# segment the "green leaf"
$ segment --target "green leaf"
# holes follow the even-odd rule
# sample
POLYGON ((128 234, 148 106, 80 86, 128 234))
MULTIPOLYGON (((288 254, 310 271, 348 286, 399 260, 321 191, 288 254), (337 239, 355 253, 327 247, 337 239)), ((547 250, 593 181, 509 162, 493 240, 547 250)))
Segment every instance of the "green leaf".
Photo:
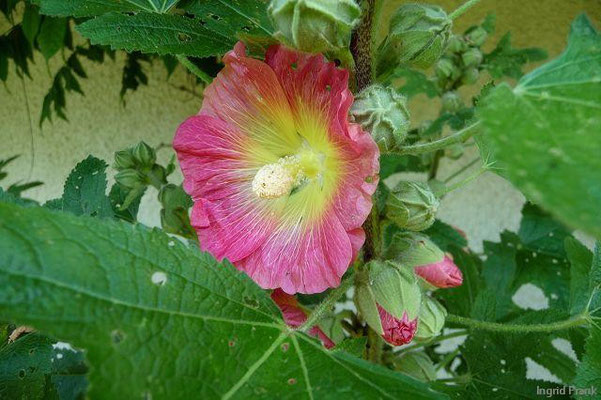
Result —
POLYGON ((0 398, 7 399, 50 399, 54 398, 67 399, 73 399, 82 398, 87 386, 86 376, 87 368, 83 361, 83 355, 62 343, 57 342, 37 333, 31 333, 21 337, 14 342, 8 344, 0 350, 0 398))
POLYGON ((551 256, 565 258, 566 254, 564 247, 565 239, 571 235, 564 225, 559 222, 548 213, 536 206, 530 203, 526 203, 522 209, 522 218, 518 233, 520 239, 525 248, 551 256))
POLYGON ((204 0, 188 0, 183 2, 180 6, 189 13, 193 14, 203 21, 203 26, 212 31, 220 33, 233 39, 237 37, 240 33, 244 35, 266 35, 271 36, 273 29, 267 13, 268 2, 261 0, 216 0, 212 1, 204 0))
POLYGON ((394 79, 403 79, 403 84, 400 85, 398 91, 409 99, 414 96, 421 93, 425 94, 429 99, 439 95, 437 87, 434 81, 428 79, 426 75, 421 72, 407 68, 401 67, 395 70, 393 76, 394 79))
POLYGON ((101 399, 153 397, 158 398, 291 398, 337 399, 350 392, 356 399, 372 399, 375 395, 386 399, 407 398, 416 399, 445 398, 417 381, 342 352, 329 352, 313 338, 287 328, 281 319, 279 311, 266 292, 260 289, 246 276, 230 265, 218 263, 208 255, 171 238, 158 230, 120 222, 53 212, 40 208, 24 209, 10 204, 0 204, 0 309, 0 313, 10 320, 30 325, 85 350, 91 368, 89 397, 101 399))
POLYGON ((200 20, 172 14, 159 14, 147 12, 141 12, 131 15, 113 13, 105 14, 78 25, 77 30, 94 44, 109 45, 114 49, 123 49, 129 52, 140 51, 144 53, 175 54, 201 57, 222 54, 231 49, 233 39, 217 32, 212 31, 203 26, 200 20))
POLYGON ((114 216, 109 199, 106 194, 107 183, 105 170, 107 166, 105 162, 90 155, 73 169, 65 183, 63 195, 59 202, 51 208, 72 213, 76 215, 83 215, 109 218, 114 216))
POLYGON ((101 15, 109 12, 146 11, 154 11, 154 7, 146 0, 39 0, 40 8, 41 13, 46 15, 68 17, 66 16, 81 17, 88 17, 101 15))
POLYGON ((482 67, 488 70, 493 78, 499 78, 506 76, 516 79, 521 78, 523 74, 522 70, 524 65, 531 62, 541 61, 547 58, 547 54, 543 49, 535 48, 514 49, 511 44, 511 35, 508 31, 497 44, 496 48, 492 52, 485 55, 482 67))
POLYGON ((571 265, 570 272, 570 313, 573 315, 584 311, 588 304, 593 288, 590 284, 590 275, 593 257, 592 253, 583 245, 573 238, 569 237, 565 241, 565 248, 571 265))
POLYGON ((598 210, 601 198, 601 135, 598 128, 601 124, 601 37, 586 16, 582 15, 573 23, 567 48, 561 56, 523 77, 513 91, 505 83, 497 87, 479 104, 479 114, 486 132, 480 140, 489 148, 509 179, 531 200, 552 212, 568 225, 585 231, 597 237, 601 237, 601 214, 598 210))
MULTIPOLYGON (((578 368, 576 376, 573 383, 577 388, 584 389, 589 389, 593 387, 598 389, 601 388, 601 329, 597 327, 593 327, 591 330, 590 335, 586 343, 586 352, 582 361, 578 368)), ((589 396, 578 396, 579 399, 592 398, 589 396)))
POLYGON ((62 48, 67 30, 68 21, 64 18, 45 17, 42 22, 37 40, 40 48, 41 52, 47 60, 53 56, 62 48))
POLYGON ((462 248, 468 245, 467 239, 455 228, 439 220, 435 220, 434 224, 424 232, 434 243, 444 251, 448 251, 451 246, 462 248))

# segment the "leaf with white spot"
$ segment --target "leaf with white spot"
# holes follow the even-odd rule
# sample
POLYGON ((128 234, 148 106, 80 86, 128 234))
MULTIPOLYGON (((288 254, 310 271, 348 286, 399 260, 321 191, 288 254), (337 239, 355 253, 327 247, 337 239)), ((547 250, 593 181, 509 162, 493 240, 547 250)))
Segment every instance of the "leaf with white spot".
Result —
POLYGON ((570 226, 582 229, 597 237, 601 237, 601 128, 601 36, 586 16, 582 15, 573 22, 566 50, 560 57, 538 68, 522 78, 514 90, 505 84, 498 85, 478 106, 478 114, 483 123, 484 133, 479 140, 484 147, 490 149, 506 175, 529 199, 552 212, 570 226))
POLYGON ((316 340, 286 327, 277 308, 266 292, 229 264, 217 262, 208 255, 171 238, 159 230, 112 220, 76 216, 40 208, 24 208, 11 204, 0 203, 0 312, 3 317, 20 324, 26 324, 85 350, 90 366, 90 398, 99 399, 173 398, 338 399, 351 395, 355 399, 396 399, 400 398, 421 399, 446 398, 416 380, 339 351, 328 351, 316 340))

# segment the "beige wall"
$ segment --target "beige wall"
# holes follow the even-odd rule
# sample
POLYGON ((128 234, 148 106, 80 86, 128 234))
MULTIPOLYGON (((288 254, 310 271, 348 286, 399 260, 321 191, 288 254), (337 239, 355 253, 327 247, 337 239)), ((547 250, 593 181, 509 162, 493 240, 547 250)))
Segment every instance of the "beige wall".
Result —
MULTIPOLYGON (((143 139, 153 145, 171 141, 178 124, 200 108, 200 99, 176 87, 190 84, 181 67, 167 82, 165 70, 159 63, 147 69, 150 84, 127 96, 127 107, 120 106, 119 96, 123 56, 98 66, 88 62, 83 64, 90 78, 81 81, 85 96, 74 94, 67 96, 69 122, 59 120, 40 129, 37 124, 43 97, 52 83, 49 71, 54 72, 61 66, 60 56, 55 56, 48 67, 42 57, 37 57, 32 70, 33 80, 25 79, 24 84, 11 72, 7 86, 0 89, 0 159, 16 154, 23 155, 9 169, 9 183, 31 179, 45 181, 44 186, 26 192, 31 197, 42 201, 61 195, 64 180, 72 167, 90 153, 109 161, 113 152, 143 139), (33 133, 29 128, 30 118, 33 125, 33 133)), ((584 9, 597 25, 601 28, 601 0, 506 0, 502 1, 482 0, 481 4, 457 21, 456 31, 460 32, 472 23, 481 20, 490 9, 497 13, 497 38, 510 29, 516 46, 535 45, 546 49, 552 57, 564 47, 570 21, 584 9)), ((496 239, 501 228, 515 229, 519 222, 519 210, 524 199, 508 183, 493 174, 486 174, 470 186, 452 193, 444 200, 441 213, 443 219, 465 230, 473 247, 480 248, 481 239, 496 239)), ((143 221, 154 225, 159 220, 154 198, 155 192, 145 198, 143 221)), ((415 122, 433 115, 438 111, 418 99, 412 105, 415 122)), ((439 1, 446 10, 453 10, 461 1, 439 1)), ((160 151, 161 159, 167 159, 171 154, 168 148, 160 151)), ((0 21, 0 32, 6 29, 6 21, 0 21)), ((390 9, 400 2, 390 1, 390 9)), ((461 162, 473 159, 472 153, 461 162)))

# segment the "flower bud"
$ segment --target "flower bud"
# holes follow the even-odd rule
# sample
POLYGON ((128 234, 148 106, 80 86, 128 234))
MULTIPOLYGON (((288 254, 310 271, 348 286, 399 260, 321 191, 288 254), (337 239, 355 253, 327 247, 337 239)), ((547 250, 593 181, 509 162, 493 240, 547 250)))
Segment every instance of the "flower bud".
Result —
POLYGON ((360 21, 361 9, 353 0, 272 0, 268 9, 268 13, 277 31, 275 35, 278 39, 300 50, 314 53, 335 52, 344 48, 348 48, 352 29, 360 21))
POLYGON ((447 57, 443 57, 436 63, 435 68, 435 72, 438 78, 444 79, 448 79, 453 77, 453 76, 457 75, 458 71, 460 72, 451 59, 447 57))
POLYGON ((407 268, 412 268, 420 266, 429 265, 442 262, 445 256, 442 250, 437 246, 426 236, 422 234, 414 232, 399 232, 394 235, 390 244, 385 253, 386 258, 393 259, 397 261, 407 268))
POLYGON ((466 35, 466 39, 471 45, 476 46, 482 46, 486 40, 488 36, 488 34, 486 30, 480 26, 478 26, 468 31, 466 35))
POLYGON ((143 184, 144 180, 144 176, 137 171, 138 170, 128 168, 123 170, 119 172, 115 175, 115 181, 122 186, 128 188, 134 188, 139 186, 143 184))
POLYGON ((416 319, 421 305, 421 290, 412 270, 389 261, 385 262, 373 259, 362 271, 356 273, 355 300, 361 315, 372 329, 380 334, 388 341, 399 341, 401 337, 408 341, 412 339, 417 323, 416 319))
POLYGON ((395 369, 400 372, 413 377, 424 382, 436 380, 437 376, 435 366, 429 357, 423 352, 416 352, 414 351, 405 353, 394 361, 395 369))
POLYGON ((457 93, 453 91, 450 91, 445 93, 442 97, 442 110, 445 112, 453 113, 459 110, 464 106, 463 102, 457 93))
POLYGON ((469 85, 473 84, 477 82, 479 76, 479 72, 477 68, 469 68, 464 71, 464 72, 461 80, 463 84, 469 85))
POLYGON ((435 288, 447 288, 459 286, 462 284, 463 277, 461 271, 449 256, 445 255, 441 261, 415 267, 415 273, 426 281, 435 288))
POLYGON ((135 167, 135 160, 132 153, 132 149, 125 149, 120 151, 115 152, 114 160, 115 158, 114 167, 117 171, 135 167))
POLYGON ((421 339, 427 339, 432 337, 438 335, 444 326, 445 320, 447 313, 446 309, 436 300, 428 296, 423 296, 423 301, 419 316, 419 325, 415 337, 421 339))
POLYGON ((132 152, 133 156, 138 163, 142 166, 147 167, 151 167, 156 161, 156 154, 154 149, 144 142, 142 141, 133 147, 132 152))
POLYGON ((389 33, 383 44, 378 51, 378 73, 382 73, 388 68, 394 68, 399 64, 404 64, 414 67, 425 69, 433 65, 443 53, 446 48, 451 32, 452 22, 441 7, 423 4, 406 4, 399 7, 391 19, 389 33))
POLYGON ((454 35, 449 39, 448 50, 454 53, 461 53, 467 49, 467 45, 461 36, 455 35, 454 35))
POLYGON ((392 190, 387 200, 386 207, 386 216, 401 228, 413 231, 418 231, 425 230, 433 224, 439 205, 439 201, 426 183, 418 182, 400 181, 392 190))
POLYGON ((399 145, 405 140, 409 126, 409 112, 407 108, 406 99, 391 87, 384 87, 380 85, 372 85, 361 92, 355 99, 351 112, 357 122, 366 130, 370 133, 382 151, 388 151, 399 145))
POLYGON ((411 342, 418 328, 418 322, 417 318, 410 320, 405 312, 400 320, 389 313, 382 307, 378 306, 378 310, 380 314, 381 323, 383 330, 382 336, 385 341, 394 346, 399 346, 411 342))
POLYGON ((463 52, 462 57, 463 64, 467 67, 476 67, 481 64, 483 58, 483 54, 478 48, 472 47, 463 52))

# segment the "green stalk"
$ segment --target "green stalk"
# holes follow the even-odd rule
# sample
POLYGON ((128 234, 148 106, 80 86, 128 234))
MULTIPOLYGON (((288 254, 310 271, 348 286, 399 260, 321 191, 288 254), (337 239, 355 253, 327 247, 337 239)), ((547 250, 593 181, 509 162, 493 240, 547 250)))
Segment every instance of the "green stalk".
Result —
POLYGON ((446 320, 449 322, 465 326, 472 329, 499 332, 524 333, 541 332, 551 332, 569 329, 585 325, 589 323, 589 318, 588 314, 581 314, 566 320, 551 323, 539 324, 506 324, 477 320, 452 314, 448 314, 446 320))
POLYGON ((475 5, 479 3, 481 1, 479 0, 469 0, 463 4, 455 10, 449 15, 449 18, 453 20, 457 18, 462 15, 475 5))
POLYGON ((446 137, 435 141, 402 147, 398 150, 394 151, 395 154, 402 155, 417 155, 436 151, 447 147, 454 144, 461 143, 465 141, 477 133, 477 129, 481 121, 477 121, 471 125, 446 137))
POLYGON ((477 157, 477 158, 473 160, 446 178, 444 181, 445 184, 449 182, 453 179, 467 170, 477 163, 480 159, 480 157, 477 157))
POLYGON ((441 190, 435 193, 437 197, 440 197, 464 186, 465 186, 473 181, 483 174, 483 173, 487 171, 487 167, 483 166, 477 171, 466 178, 452 185, 448 186, 441 190))
POLYGON ((304 324, 300 326, 297 330, 301 332, 305 332, 315 325, 322 318, 323 314, 332 308, 340 297, 346 293, 353 283, 354 277, 350 275, 336 288, 332 290, 326 298, 315 308, 311 314, 307 319, 304 324))
POLYGON ((207 84, 211 84, 213 78, 203 71, 194 64, 185 56, 181 55, 177 55, 176 57, 182 65, 183 65, 191 72, 200 79, 207 84))

